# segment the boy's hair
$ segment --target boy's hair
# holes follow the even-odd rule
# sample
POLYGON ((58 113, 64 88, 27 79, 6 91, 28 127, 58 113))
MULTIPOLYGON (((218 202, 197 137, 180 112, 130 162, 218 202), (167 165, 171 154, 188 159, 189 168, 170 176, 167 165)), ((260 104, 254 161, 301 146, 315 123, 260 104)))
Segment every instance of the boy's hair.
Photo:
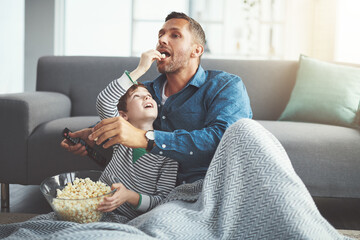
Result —
POLYGON ((118 103, 117 106, 118 111, 128 112, 127 111, 127 100, 130 96, 130 94, 134 92, 134 91, 140 87, 147 89, 144 84, 140 83, 139 83, 131 86, 124 95, 120 98, 118 103))
POLYGON ((165 18, 165 22, 171 19, 175 19, 173 18, 179 19, 183 19, 187 20, 190 24, 190 31, 194 33, 196 41, 197 40, 204 48, 205 46, 206 40, 205 33, 203 29, 199 23, 197 21, 183 13, 179 12, 172 12, 165 18))

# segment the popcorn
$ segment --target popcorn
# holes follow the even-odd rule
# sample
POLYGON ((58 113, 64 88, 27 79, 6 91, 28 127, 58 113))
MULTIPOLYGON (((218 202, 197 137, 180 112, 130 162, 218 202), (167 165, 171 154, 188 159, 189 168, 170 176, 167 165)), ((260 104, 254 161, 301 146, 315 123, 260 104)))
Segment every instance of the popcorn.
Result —
POLYGON ((104 197, 103 195, 111 192, 111 188, 104 183, 99 181, 95 182, 88 178, 83 179, 81 178, 76 178, 73 183, 68 183, 63 190, 57 189, 57 197, 53 201, 54 208, 57 213, 63 220, 76 222, 81 223, 88 223, 92 222, 99 221, 103 213, 97 210, 98 204, 103 201, 104 197))
POLYGON ((165 54, 161 54, 161 58, 165 58, 167 56, 165 54))

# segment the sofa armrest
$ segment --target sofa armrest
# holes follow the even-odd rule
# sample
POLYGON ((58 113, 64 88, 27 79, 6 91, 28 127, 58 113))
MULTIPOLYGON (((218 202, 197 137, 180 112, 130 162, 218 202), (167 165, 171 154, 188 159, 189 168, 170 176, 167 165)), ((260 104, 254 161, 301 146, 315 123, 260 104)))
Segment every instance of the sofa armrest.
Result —
POLYGON ((30 135, 35 128, 42 123, 61 118, 70 116, 71 104, 69 97, 63 94, 54 92, 24 92, 26 93, 4 94, 0 94, 0 112, 4 113, 0 118, 0 125, 6 128, 13 130, 22 126, 25 131, 21 132, 27 136, 30 135), (18 125, 14 125, 13 122, 21 122, 20 126, 18 125))
POLYGON ((43 123, 56 119, 70 116, 71 102, 68 96, 60 93, 50 92, 24 92, 26 93, 4 94, 0 94, 0 123, 2 134, 0 141, 0 151, 3 155, 0 159, 0 182, 5 183, 18 183, 27 184, 27 139, 36 127, 43 123))

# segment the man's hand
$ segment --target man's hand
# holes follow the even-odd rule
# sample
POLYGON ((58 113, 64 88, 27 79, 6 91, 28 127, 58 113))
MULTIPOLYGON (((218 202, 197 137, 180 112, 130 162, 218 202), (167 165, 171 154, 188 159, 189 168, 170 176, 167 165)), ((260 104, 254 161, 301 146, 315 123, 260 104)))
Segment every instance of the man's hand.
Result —
MULTIPOLYGON (((75 145, 72 145, 72 143, 66 139, 64 139, 60 144, 63 148, 77 155, 84 156, 86 156, 88 153, 83 145, 79 143, 75 145)), ((94 141, 89 140, 88 137, 91 133, 92 133, 91 128, 87 128, 74 132, 69 132, 69 136, 72 138, 80 138, 85 141, 88 145, 92 147, 95 145, 94 141)))
POLYGON ((117 190, 114 194, 113 196, 104 198, 103 202, 99 203, 98 210, 104 212, 110 212, 114 210, 126 202, 128 202, 133 205, 136 206, 138 203, 140 198, 138 194, 132 191, 127 189, 122 183, 114 183, 111 188, 112 190, 116 188, 117 190))
POLYGON ((141 55, 140 61, 136 69, 130 73, 130 76, 133 81, 135 81, 148 71, 152 64, 155 60, 161 60, 161 53, 158 51, 153 49, 145 52, 141 55))
POLYGON ((130 123, 123 118, 124 117, 119 116, 119 117, 108 118, 103 120, 95 126, 92 130, 92 134, 89 135, 89 140, 93 140, 96 139, 96 144, 98 145, 102 144, 105 140, 110 139, 102 147, 107 148, 116 144, 121 144, 128 147, 133 148, 146 148, 147 142, 145 135, 146 131, 135 127, 130 123))

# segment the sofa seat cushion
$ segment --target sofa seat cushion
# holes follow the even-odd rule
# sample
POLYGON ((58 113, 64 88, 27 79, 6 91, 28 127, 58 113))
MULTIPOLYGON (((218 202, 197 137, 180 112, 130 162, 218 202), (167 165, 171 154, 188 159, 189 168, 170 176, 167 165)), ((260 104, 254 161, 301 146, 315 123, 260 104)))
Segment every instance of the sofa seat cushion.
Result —
POLYGON ((62 130, 66 127, 73 131, 79 130, 92 125, 99 121, 99 117, 95 116, 84 116, 78 117, 62 118, 44 123, 34 130, 33 134, 28 138, 28 184, 39 184, 46 178, 60 173, 72 171, 92 169, 96 170, 101 169, 94 161, 87 157, 76 156, 62 148, 59 143, 62 141, 62 130))
POLYGON ((262 125, 274 135, 278 139, 285 149, 292 163, 295 170, 305 184, 312 195, 322 197, 349 197, 360 198, 360 132, 356 129, 338 126, 310 123, 279 121, 258 121, 262 125))

